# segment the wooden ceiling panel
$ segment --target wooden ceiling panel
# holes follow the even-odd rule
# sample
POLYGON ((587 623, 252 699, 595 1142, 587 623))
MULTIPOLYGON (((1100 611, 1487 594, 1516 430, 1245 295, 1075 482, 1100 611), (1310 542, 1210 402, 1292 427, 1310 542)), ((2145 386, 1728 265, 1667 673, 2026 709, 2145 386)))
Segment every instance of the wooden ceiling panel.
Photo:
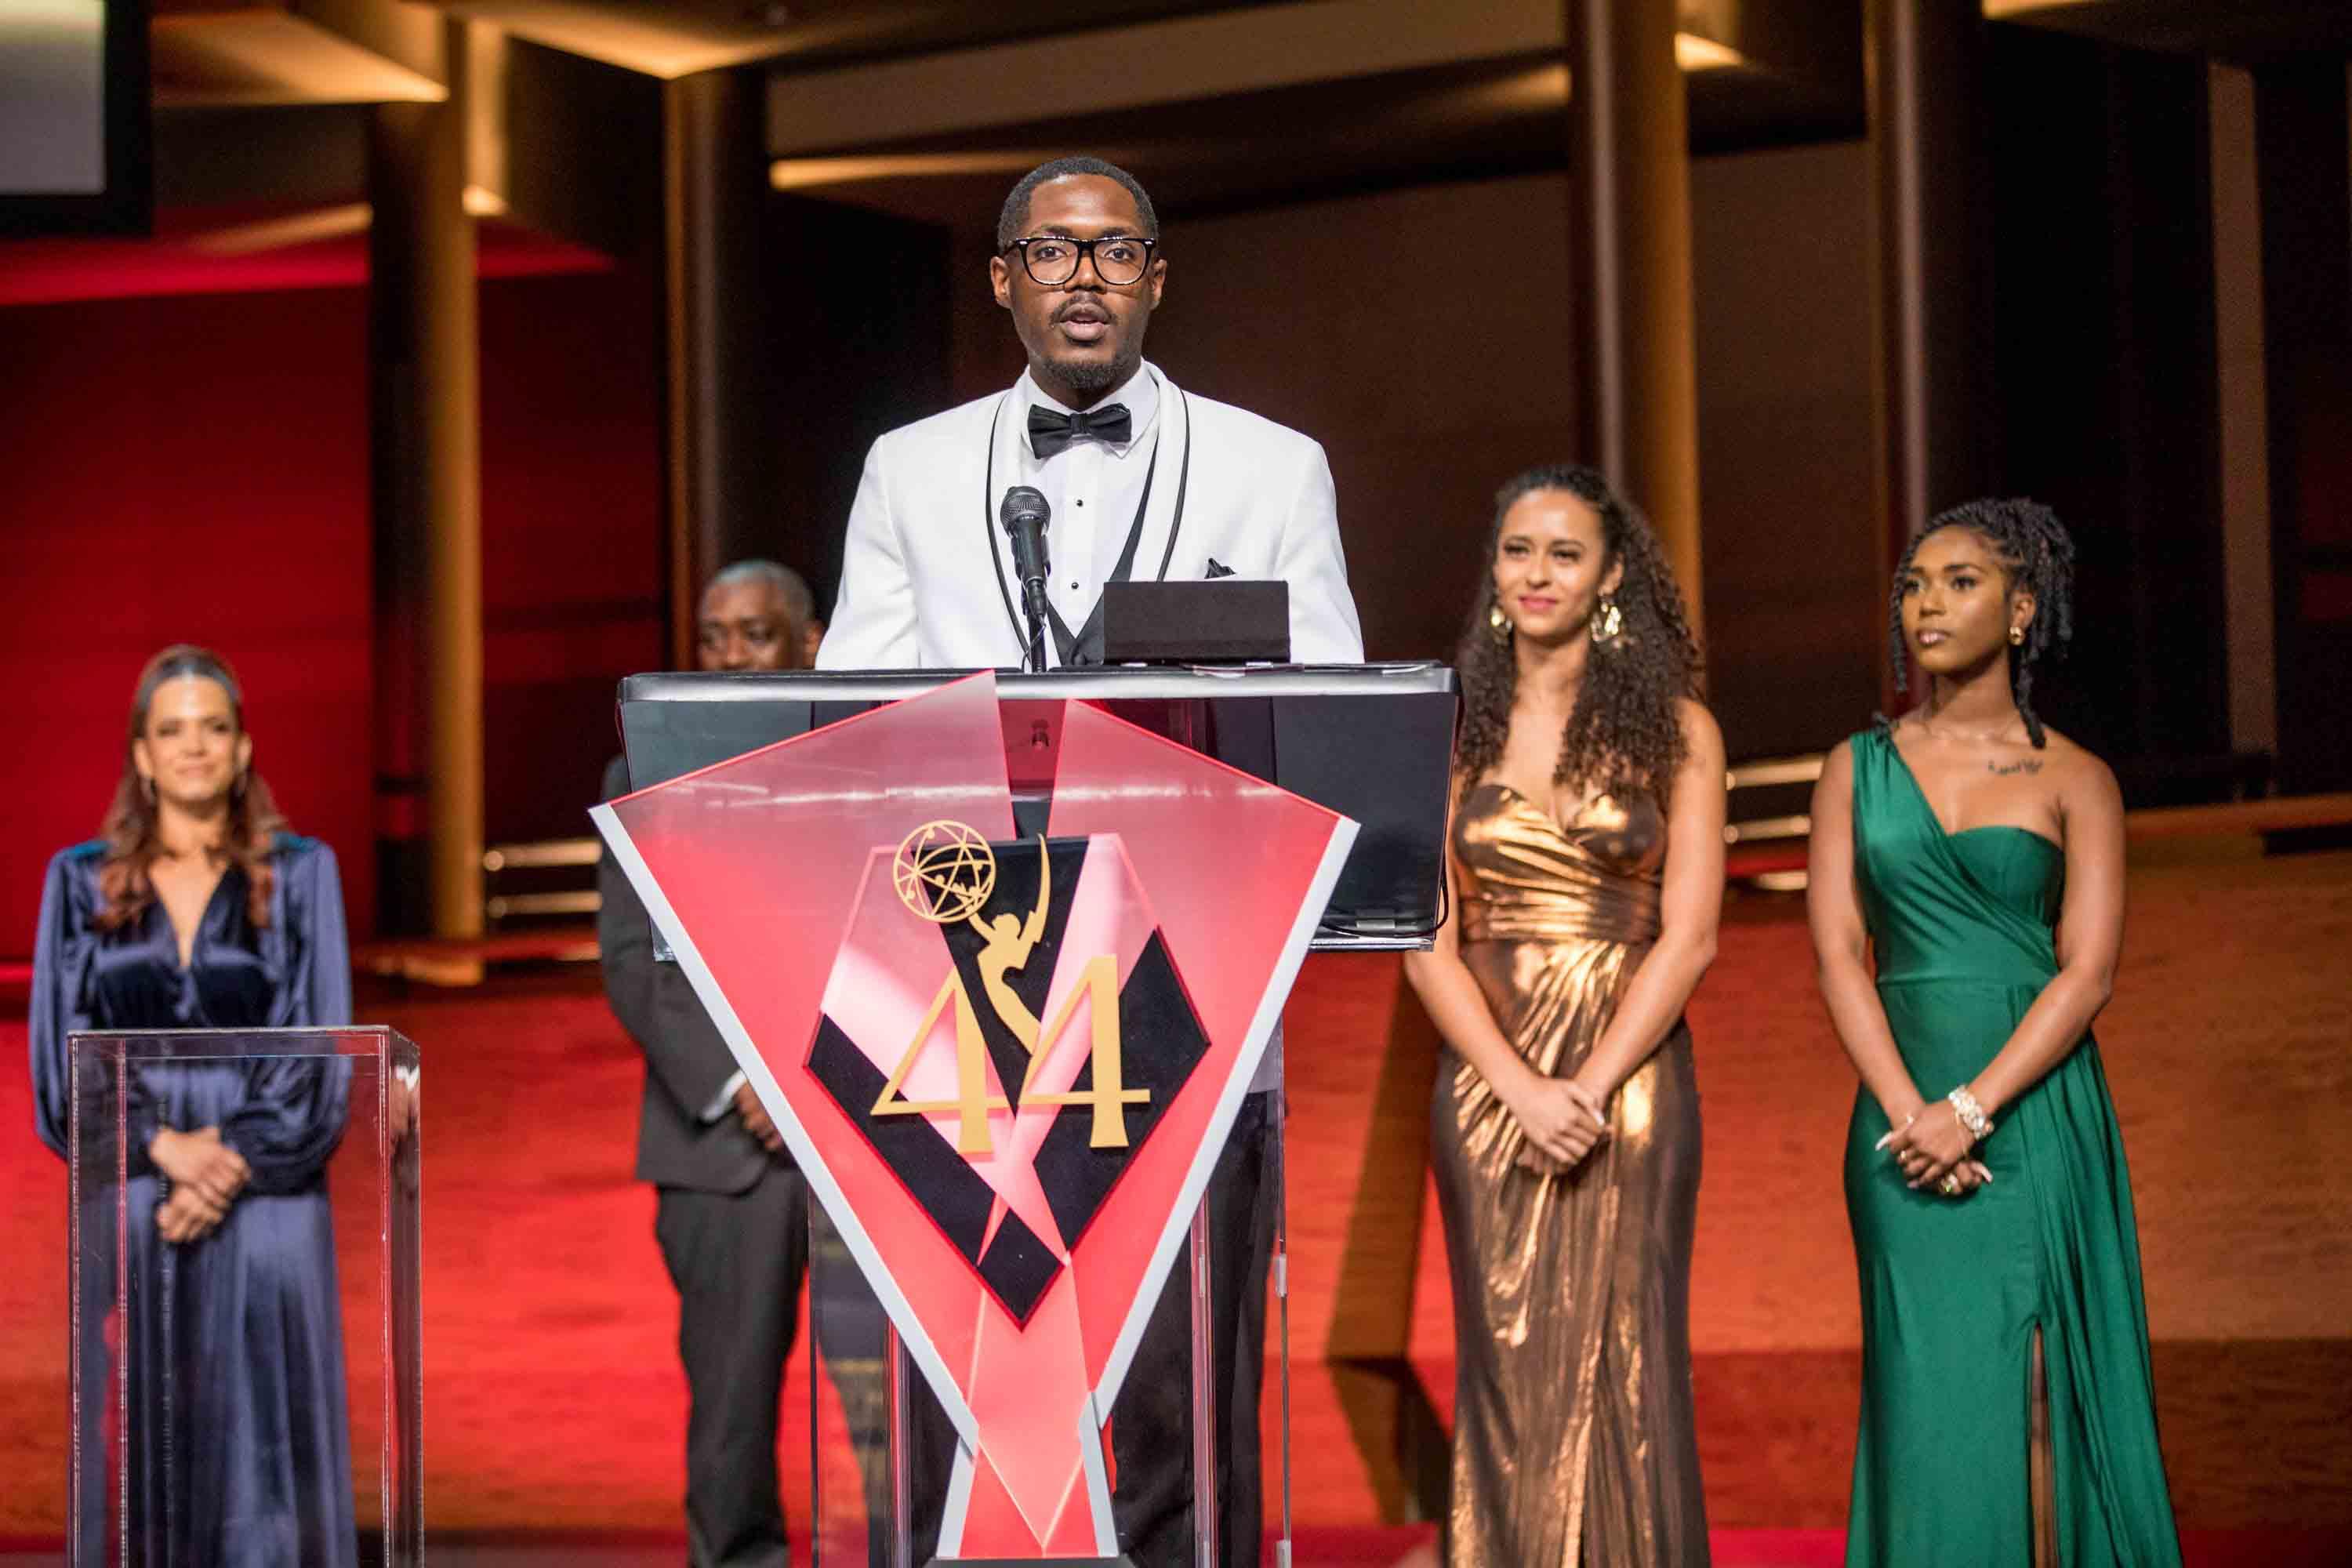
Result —
MULTIPOLYGON (((775 184, 940 222, 1045 157, 1084 150, 1112 157, 1150 179, 1157 202, 1172 211, 1236 208, 1319 194, 1564 164, 1569 84, 1560 0, 1489 0, 1437 6, 1425 0, 1293 0, 1288 4, 1145 22, 1118 28, 804 69, 781 62, 768 79, 769 145, 775 184)), ((1689 84, 1692 147, 1702 152, 1858 134, 1862 132, 1859 0, 1678 0, 1677 59, 1689 84)))
POLYGON ((335 34, 278 9, 247 7, 232 11, 157 17, 150 29, 152 101, 158 109, 255 108, 442 100, 447 96, 443 87, 335 34))
POLYGON ((1987 18, 2067 31, 2132 47, 2210 56, 2252 63, 2315 51, 2341 53, 2352 48, 2352 6, 2344 0, 1984 0, 1987 18))
MULTIPOLYGON (((1011 180, 1045 159, 1081 151, 1109 158, 1143 178, 1164 214, 1194 216, 1434 180, 1493 177, 1565 166, 1569 71, 1558 58, 1528 54, 1516 58, 1214 97, 1131 113, 1112 111, 937 137, 857 153, 779 159, 771 165, 774 186, 955 227, 984 226, 1011 180)), ((1809 99, 1765 73, 1738 66, 1688 73, 1693 151, 1860 133, 1859 107, 1809 99)))
POLYGON ((959 47, 1111 26, 1158 17, 1248 8, 1272 0, 431 0, 443 10, 495 25, 521 38, 666 79, 701 71, 767 60, 803 66, 959 47))

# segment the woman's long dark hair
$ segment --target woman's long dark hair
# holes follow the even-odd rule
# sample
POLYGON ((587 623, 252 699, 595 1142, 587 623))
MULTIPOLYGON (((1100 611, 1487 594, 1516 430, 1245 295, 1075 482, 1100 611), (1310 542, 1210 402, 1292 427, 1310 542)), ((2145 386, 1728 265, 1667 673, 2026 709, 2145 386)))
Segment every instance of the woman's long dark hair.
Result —
POLYGON ((2031 701, 2036 663, 2062 652, 2073 631, 2072 584, 2075 549, 2070 534, 2051 508, 2023 498, 1979 500, 1957 505, 1935 516, 1911 538, 1895 569, 1889 595, 1888 650, 1895 690, 1907 691, 1909 672, 1903 626, 1903 588, 1920 545, 1930 536, 1948 528, 1963 528, 1982 537, 2007 575, 2010 593, 2029 592, 2035 599, 2035 611, 2022 643, 2010 649, 2009 668, 2012 696, 2033 748, 2045 746, 2045 730, 2031 701))
POLYGON ((1547 489, 1568 492, 1591 507, 1601 519, 1605 553, 1602 569, 1622 563, 1622 575, 1613 596, 1622 616, 1622 633, 1609 643, 1594 645, 1573 711, 1564 726, 1554 782, 1624 797, 1645 793, 1664 803, 1687 749, 1677 702, 1703 695, 1699 651, 1671 567, 1654 529, 1639 510, 1617 494, 1597 471, 1581 466, 1544 466, 1521 473, 1498 490, 1486 553, 1489 569, 1471 610, 1456 658, 1465 710, 1457 759, 1463 789, 1483 777, 1503 753, 1518 677, 1514 637, 1497 637, 1491 620, 1498 605, 1491 569, 1505 515, 1524 496, 1547 489))
MULTIPOLYGON (((142 736, 155 692, 167 681, 191 676, 212 680, 226 692, 237 735, 245 733, 241 688, 225 661, 205 648, 174 644, 153 657, 141 672, 131 710, 122 773, 100 832, 105 847, 98 879, 104 905, 92 922, 101 931, 112 931, 139 919, 156 899, 149 869, 161 850, 156 807, 136 766, 133 749, 142 736)), ((277 834, 288 826, 258 773, 246 772, 233 787, 220 850, 247 879, 249 919, 257 926, 267 925, 274 881, 270 856, 277 834)))

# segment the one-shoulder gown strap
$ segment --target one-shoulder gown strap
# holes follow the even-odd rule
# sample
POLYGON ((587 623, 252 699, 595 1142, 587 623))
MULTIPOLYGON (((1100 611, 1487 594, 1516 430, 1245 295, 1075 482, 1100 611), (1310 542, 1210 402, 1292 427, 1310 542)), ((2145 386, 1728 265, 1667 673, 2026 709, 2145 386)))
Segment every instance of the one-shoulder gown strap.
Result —
MULTIPOLYGON (((1977 1152, 1995 1179, 1960 1201, 1907 1188, 1895 1163, 1875 1147, 1888 1122, 1869 1093, 1856 1095, 1843 1175, 1862 1291, 1864 1393, 1849 1525, 1849 1568, 2173 1568, 2180 1560, 2157 1433, 2137 1228, 2123 1144, 2095 1042, 2087 1033, 2065 1058, 2005 1109, 1977 1152), (2030 1416, 2037 1342, 2047 1399, 2047 1442, 2037 1455, 2030 1416)), ((1936 816, 1889 733, 1874 730, 1853 737, 1853 828, 1858 876, 1885 1016, 1915 1084, 1932 1100, 1975 1078, 2000 1049, 2058 969, 2053 930, 2064 887, 2063 848, 2039 833, 2007 826, 1948 833, 1936 816)))

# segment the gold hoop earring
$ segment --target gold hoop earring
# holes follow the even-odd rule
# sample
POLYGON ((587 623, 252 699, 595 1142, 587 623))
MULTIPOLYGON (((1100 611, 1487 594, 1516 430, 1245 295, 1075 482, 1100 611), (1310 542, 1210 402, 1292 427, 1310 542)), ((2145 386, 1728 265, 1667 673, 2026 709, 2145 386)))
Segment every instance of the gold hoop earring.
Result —
POLYGON ((2012 626, 2010 631, 2009 640, 2014 646, 2021 646, 2025 638, 2025 631, 2023 627, 2019 626, 2012 626))
POLYGON ((1515 629, 1511 621, 1499 605, 1496 604, 1490 606, 1488 620, 1491 635, 1497 643, 1507 644, 1510 640, 1515 629))
POLYGON ((1604 647, 1613 645, 1622 634, 1622 614, 1612 595, 1602 595, 1597 611, 1589 623, 1591 639, 1597 645, 1604 647))

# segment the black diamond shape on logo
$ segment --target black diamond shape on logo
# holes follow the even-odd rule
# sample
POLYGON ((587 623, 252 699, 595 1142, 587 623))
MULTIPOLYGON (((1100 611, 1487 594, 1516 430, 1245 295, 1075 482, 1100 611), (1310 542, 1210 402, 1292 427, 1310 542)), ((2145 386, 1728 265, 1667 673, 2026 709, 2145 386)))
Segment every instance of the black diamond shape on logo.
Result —
MULTIPOLYGON (((1046 1131, 1034 1163, 1065 1240, 1074 1249, 1118 1181, 1147 1141, 1207 1049, 1208 1040, 1184 994, 1160 932, 1154 931, 1121 990, 1118 1000, 1125 1088, 1149 1089, 1150 1101, 1127 1109, 1128 1147, 1097 1149, 1091 1146, 1091 1116, 1083 1106, 1066 1107, 1046 1131)), ((1073 1090, 1093 1088, 1093 1064, 1089 1060, 1079 1071, 1073 1090)))
MULTIPOLYGON (((996 1192, 923 1116, 872 1114, 887 1078, 829 1016, 823 1017, 808 1061, 808 1068, 1014 1320, 1024 1323, 1063 1268, 1051 1247, 1009 1209, 988 1235, 996 1192)), ((1042 1141, 1034 1165, 1066 1243, 1073 1249, 1207 1050, 1208 1043, 1160 933, 1154 931, 1119 993, 1123 1087, 1150 1090, 1149 1101, 1126 1108, 1128 1147, 1091 1147, 1092 1113, 1083 1105, 1061 1107, 1042 1141)), ((1053 890, 1040 940, 1024 967, 1005 977, 1024 1005, 1042 1017, 1069 911, 1089 847, 1087 839, 1048 840, 1053 890)), ((1015 1097, 1026 1070, 1028 1053, 989 1003, 976 962, 985 940, 967 924, 938 927, 966 989, 1001 1083, 1015 1097)), ((1034 908, 1043 867, 1035 840, 991 846, 998 860, 997 882, 982 920, 1010 911, 1017 921, 1034 908)), ((1080 1092, 1094 1086, 1090 1058, 1071 1087, 1080 1092)))

